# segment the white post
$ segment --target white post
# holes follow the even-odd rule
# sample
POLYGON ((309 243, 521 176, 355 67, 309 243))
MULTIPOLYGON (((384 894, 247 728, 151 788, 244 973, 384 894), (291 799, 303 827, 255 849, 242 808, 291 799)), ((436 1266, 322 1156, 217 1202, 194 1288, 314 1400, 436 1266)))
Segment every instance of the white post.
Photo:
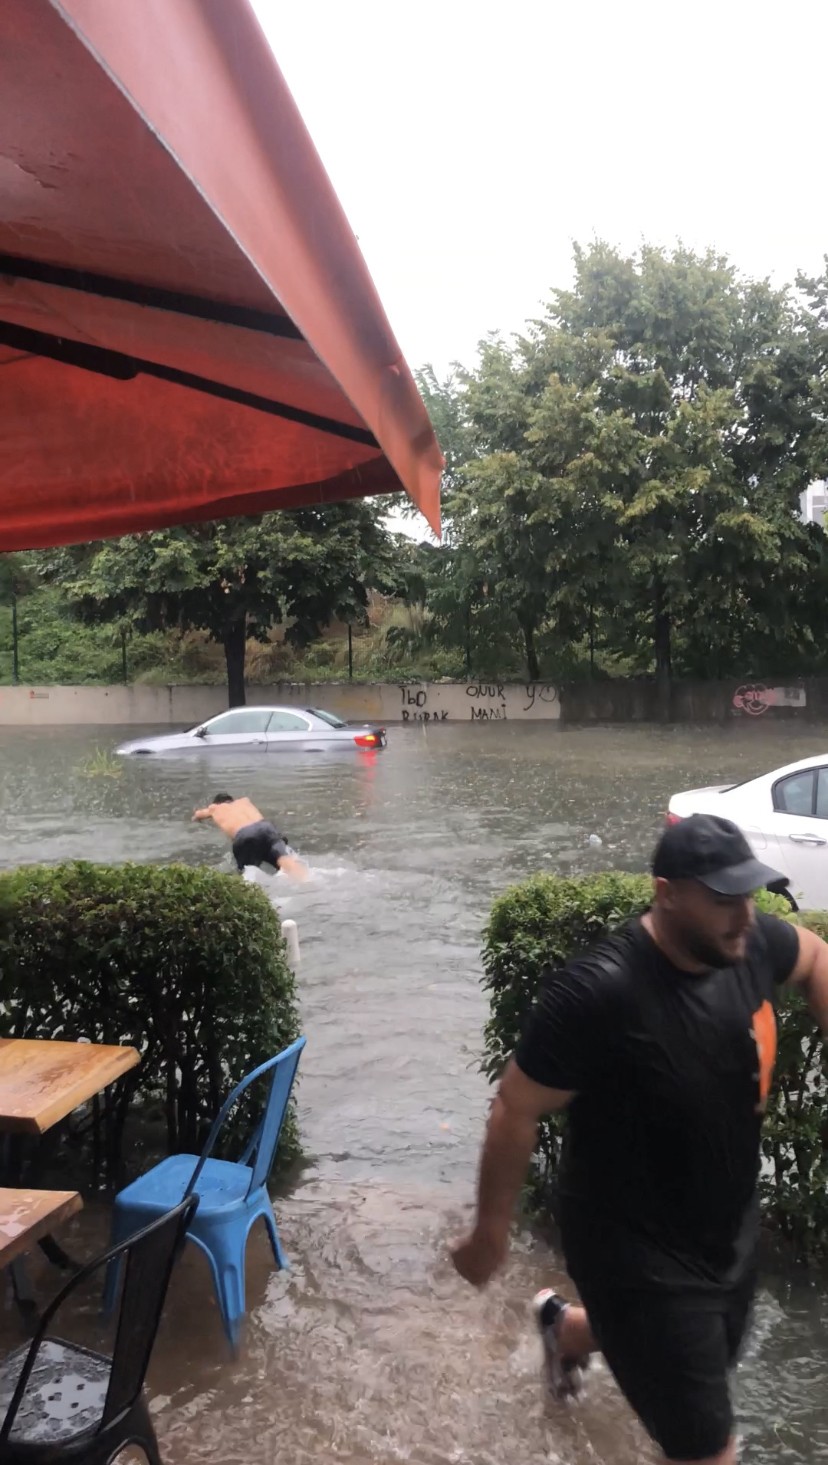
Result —
POLYGON ((284 920, 281 925, 281 931, 286 943, 289 964, 295 972, 298 968, 301 960, 299 937, 297 923, 293 920, 284 920))

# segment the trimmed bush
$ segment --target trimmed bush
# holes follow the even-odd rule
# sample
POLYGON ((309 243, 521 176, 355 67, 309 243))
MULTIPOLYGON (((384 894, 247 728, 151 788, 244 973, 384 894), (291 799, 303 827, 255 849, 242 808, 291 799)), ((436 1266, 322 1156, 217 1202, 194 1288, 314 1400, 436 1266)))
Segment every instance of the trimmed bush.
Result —
MULTIPOLYGON (((646 910, 653 886, 649 876, 615 873, 579 878, 538 875, 505 891, 494 903, 484 935, 484 987, 489 994, 490 1014, 485 1030, 483 1070, 492 1081, 497 1079, 516 1046, 524 1020, 535 998, 544 964, 559 966, 628 919, 646 910)), ((778 1012, 778 1053, 774 1085, 763 1132, 763 1161, 760 1191, 766 1223, 792 1241, 799 1255, 828 1254, 828 1052, 799 993, 783 989, 778 1012)), ((557 1116, 542 1122, 529 1193, 536 1204, 552 1202, 564 1120, 557 1116)), ((805 925, 828 940, 828 912, 792 914, 786 901, 763 892, 756 902, 762 909, 805 925)))
MULTIPOLYGON (((229 1089, 257 1064, 283 1048, 299 1034, 295 986, 276 913, 257 886, 202 867, 139 865, 105 866, 79 862, 52 866, 30 866, 0 875, 0 1031, 4 1036, 75 1039, 135 1045, 143 1059, 126 1077, 119 1093, 110 1136, 117 1152, 129 1104, 138 1100, 145 1112, 163 1112, 168 1151, 197 1150, 229 1089)), ((290 1116, 279 1148, 282 1164, 296 1155, 298 1138, 290 1116)))

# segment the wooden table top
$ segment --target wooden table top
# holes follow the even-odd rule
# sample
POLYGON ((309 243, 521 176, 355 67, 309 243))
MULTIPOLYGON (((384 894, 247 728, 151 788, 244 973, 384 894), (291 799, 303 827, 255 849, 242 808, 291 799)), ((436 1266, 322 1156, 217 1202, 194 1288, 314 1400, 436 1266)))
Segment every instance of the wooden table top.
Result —
POLYGON ((42 1237, 51 1232, 52 1228, 82 1208, 82 1201, 78 1192, 0 1188, 0 1268, 5 1267, 22 1253, 28 1251, 42 1237))
POLYGON ((0 1132, 40 1135, 140 1062, 140 1054, 131 1046, 91 1044, 40 1039, 0 1039, 0 1132))

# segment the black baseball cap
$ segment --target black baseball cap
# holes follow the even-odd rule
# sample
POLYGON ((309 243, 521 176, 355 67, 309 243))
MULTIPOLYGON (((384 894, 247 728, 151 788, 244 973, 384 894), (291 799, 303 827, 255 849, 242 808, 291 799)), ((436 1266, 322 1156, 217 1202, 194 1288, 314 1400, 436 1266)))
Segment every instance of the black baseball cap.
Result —
POLYGON ((745 836, 733 822, 717 816, 696 814, 680 820, 665 831, 654 854, 652 866, 653 876, 669 880, 693 880, 701 883, 714 892, 725 895, 747 895, 770 884, 788 885, 785 877, 757 860, 745 836))

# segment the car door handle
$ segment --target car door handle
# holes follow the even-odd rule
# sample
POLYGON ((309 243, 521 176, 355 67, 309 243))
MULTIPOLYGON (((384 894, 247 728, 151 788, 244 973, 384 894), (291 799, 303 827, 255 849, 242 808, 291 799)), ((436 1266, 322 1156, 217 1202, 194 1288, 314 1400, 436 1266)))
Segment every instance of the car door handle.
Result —
POLYGON ((828 840, 815 834, 790 834, 789 839, 795 843, 813 846, 825 846, 828 840))

